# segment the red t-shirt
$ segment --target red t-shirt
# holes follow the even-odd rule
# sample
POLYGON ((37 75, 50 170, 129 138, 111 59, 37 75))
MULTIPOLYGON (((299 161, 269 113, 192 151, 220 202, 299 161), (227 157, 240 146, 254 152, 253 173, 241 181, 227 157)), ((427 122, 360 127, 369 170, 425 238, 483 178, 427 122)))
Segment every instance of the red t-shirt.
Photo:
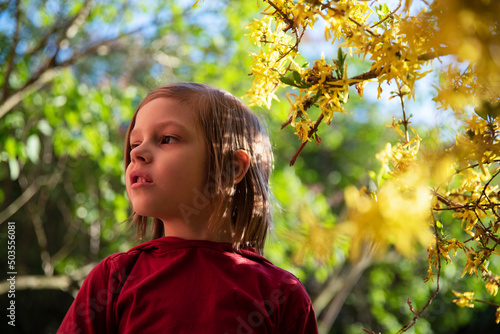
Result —
POLYGON ((90 272, 58 330, 58 334, 67 333, 167 333, 178 334, 189 333, 218 334, 303 333, 312 334, 317 333, 316 321, 310 299, 301 283, 295 276, 275 266, 266 259, 251 250, 235 251, 230 244, 205 241, 190 241, 172 237, 164 237, 138 245, 125 253, 117 253, 106 258, 90 272))

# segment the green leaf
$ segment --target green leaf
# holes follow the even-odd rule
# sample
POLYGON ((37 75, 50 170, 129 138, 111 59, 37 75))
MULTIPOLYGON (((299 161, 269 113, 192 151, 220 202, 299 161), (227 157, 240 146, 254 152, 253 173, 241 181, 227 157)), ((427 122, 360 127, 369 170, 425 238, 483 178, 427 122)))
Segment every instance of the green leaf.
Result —
POLYGON ((384 4, 377 8, 376 7, 376 12, 380 20, 386 17, 390 12, 390 10, 386 3, 384 4))
POLYGON ((5 144, 4 148, 7 153, 9 156, 9 158, 13 158, 17 157, 16 140, 12 137, 8 137, 5 142, 5 144))
POLYGON ((479 106, 475 108, 474 107, 474 112, 479 116, 485 120, 488 121, 489 117, 491 119, 496 119, 500 114, 500 103, 493 103, 493 104, 486 101, 482 101, 484 102, 479 106))
POLYGON ((297 87, 297 86, 294 80, 288 77, 281 76, 280 79, 281 82, 287 85, 297 87))
POLYGON ((46 136, 50 136, 52 133, 52 128, 47 120, 43 119, 38 122, 37 126, 41 133, 46 136))
POLYGON ((13 157, 9 157, 9 164, 10 176, 11 180, 15 180, 19 177, 20 173, 20 167, 19 163, 17 159, 13 157))
POLYGON ((38 135, 34 134, 30 136, 29 136, 26 143, 26 154, 29 160, 36 164, 39 160, 40 151, 41 147, 40 139, 39 139, 38 135))
POLYGON ((300 75, 297 71, 293 71, 292 73, 294 81, 298 84, 300 84, 302 80, 301 76, 300 75))

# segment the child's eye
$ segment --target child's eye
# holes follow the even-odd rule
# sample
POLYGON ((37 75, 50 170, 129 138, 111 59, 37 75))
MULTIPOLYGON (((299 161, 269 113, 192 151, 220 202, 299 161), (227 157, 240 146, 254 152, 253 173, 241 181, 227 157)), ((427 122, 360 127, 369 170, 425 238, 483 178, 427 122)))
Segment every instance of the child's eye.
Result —
POLYGON ((162 139, 161 143, 164 144, 170 144, 178 141, 178 138, 171 136, 164 136, 162 139))
POLYGON ((130 144, 130 150, 132 150, 140 145, 136 143, 132 144, 130 144))

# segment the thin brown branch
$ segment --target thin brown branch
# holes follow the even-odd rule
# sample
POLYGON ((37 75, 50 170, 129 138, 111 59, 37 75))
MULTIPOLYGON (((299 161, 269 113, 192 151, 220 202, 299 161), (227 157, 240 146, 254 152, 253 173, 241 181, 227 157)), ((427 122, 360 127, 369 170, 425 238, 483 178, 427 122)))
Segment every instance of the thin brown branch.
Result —
POLYGON ((486 190, 491 182, 492 182, 494 178, 500 174, 500 170, 499 170, 494 174, 492 175, 490 179, 486 182, 480 195, 476 202, 476 206, 478 206, 478 208, 482 197, 485 196, 491 205, 493 205, 493 204, 489 198, 490 197, 486 196, 486 190))
POLYGON ((57 75, 59 71, 55 68, 52 68, 36 76, 35 80, 30 80, 30 83, 25 85, 21 88, 14 91, 0 106, 0 118, 1 118, 25 98, 34 92, 40 89, 47 83, 53 80, 57 75))
POLYGON ((73 37, 83 24, 89 15, 93 4, 93 0, 86 0, 85 2, 78 12, 78 13, 73 16, 68 22, 67 27, 64 31, 64 33, 59 36, 58 44, 60 44, 64 39, 73 37))
MULTIPOLYGON (((375 37, 380 37, 378 34, 374 33, 371 29, 371 27, 364 26, 364 25, 360 23, 356 20, 351 17, 348 17, 349 21, 350 21, 355 24, 359 27, 361 28, 372 36, 375 37)), ((330 6, 330 4, 323 4, 321 7, 322 11, 324 9, 329 9, 335 12, 335 13, 339 13, 340 11, 337 9, 330 6)))
MULTIPOLYGON (((368 329, 363 328, 362 330, 367 333, 372 334, 377 334, 376 332, 367 330, 368 329)), ((378 334, 381 334, 380 331, 378 334)))
POLYGON ((473 301, 482 303, 493 306, 498 307, 500 307, 500 305, 492 302, 479 299, 474 298, 473 301))
POLYGON ((402 4, 402 3, 400 0, 399 3, 398 7, 394 10, 392 11, 388 14, 381 20, 373 24, 370 28, 373 28, 380 24, 384 22, 396 12, 399 10, 402 4))
MULTIPOLYGON (((434 228, 435 243, 438 269, 437 267, 436 289, 432 296, 428 300, 424 306, 417 311, 414 311, 412 306, 410 310, 415 316, 399 330, 396 334, 404 333, 414 325, 420 316, 429 306, 438 294, 440 289, 440 284, 441 262, 441 254, 439 246, 439 237, 438 233, 437 222, 434 216, 432 208, 431 209, 431 216, 433 220, 434 228)), ((408 304, 411 305, 409 298, 408 300, 408 304)))
MULTIPOLYGON (((434 211, 448 211, 467 210, 473 209, 475 206, 474 204, 468 203, 470 204, 461 205, 461 206, 442 208, 434 208, 434 211)), ((485 205, 478 207, 482 209, 482 210, 487 209, 491 209, 495 207, 499 207, 500 206, 500 202, 499 204, 485 205)))
POLYGON ((400 99, 401 107, 402 107, 403 119, 402 123, 405 129, 405 144, 409 142, 409 135, 408 126, 410 122, 406 115, 405 106, 403 96, 404 96, 399 82, 397 79, 396 81, 398 88, 398 95, 400 99))
MULTIPOLYGON (((359 80, 356 82, 353 82, 349 83, 349 87, 350 86, 354 85, 360 82, 357 82, 359 81, 363 81, 372 79, 377 77, 378 73, 377 71, 369 71, 351 78, 348 80, 359 80)), ((312 106, 313 102, 313 98, 307 98, 304 107, 305 110, 309 109, 312 106)), ((293 115, 292 115, 281 125, 281 129, 283 129, 291 123, 293 119, 293 115)), ((297 117, 301 116, 302 111, 298 111, 296 118, 297 117)), ((340 84, 339 87, 343 87, 340 84)))
MULTIPOLYGON (((82 234, 77 234, 82 222, 81 218, 76 220, 72 217, 72 213, 66 201, 60 200, 57 205, 58 208, 63 217, 63 221, 70 223, 66 230, 64 237, 62 239, 62 245, 56 253, 51 256, 55 264, 56 263, 67 257, 71 252, 78 244, 78 240, 81 239, 82 234)), ((65 188, 70 187, 72 188, 72 185, 67 185, 69 184, 64 182, 65 188)), ((67 191, 68 197, 72 197, 69 191, 68 193, 67 191)))
MULTIPOLYGON (((90 13, 90 8, 94 0, 86 0, 84 4, 78 13, 72 17, 69 21, 62 24, 63 25, 56 24, 56 26, 67 27, 62 31, 60 32, 54 53, 48 58, 45 61, 40 67, 38 71, 31 78, 27 80, 23 87, 22 87, 13 93, 14 94, 30 86, 39 80, 40 77, 47 71, 58 66, 56 59, 62 45, 63 40, 67 38, 71 30, 76 31, 84 23, 85 19, 90 13)), ((4 94, 1 101, 5 101, 9 98, 9 94, 4 94)), ((46 42, 50 36, 45 39, 45 44, 39 44, 42 48, 46 46, 46 42)), ((58 28, 56 30, 55 28, 51 30, 54 33, 61 29, 58 28)), ((0 111, 0 119, 3 115, 0 111)), ((42 37, 42 41, 44 40, 42 37)))
POLYGON ((0 225, 6 221, 10 217, 22 207, 37 193, 42 185, 46 183, 47 178, 45 176, 41 177, 38 177, 35 182, 34 182, 28 187, 24 190, 22 194, 0 213, 0 225))
POLYGON ((290 29, 295 28, 295 21, 290 18, 289 18, 287 14, 282 11, 282 8, 281 8, 272 1, 268 0, 266 1, 270 4, 269 5, 273 7, 277 13, 279 13, 281 17, 287 24, 287 26, 284 31, 286 32, 287 31, 290 29))
MULTIPOLYGON (((433 208, 434 211, 446 211, 451 210, 449 211, 467 210, 471 210, 477 207, 478 208, 482 210, 491 209, 493 209, 500 206, 500 203, 493 203, 489 204, 477 205, 472 203, 462 204, 458 204, 454 202, 448 201, 449 202, 443 201, 438 196, 438 200, 448 205, 448 203, 453 203, 457 205, 450 205, 449 207, 445 208, 433 208)), ((438 195, 441 196, 442 198, 442 195, 438 195)))
MULTIPOLYGON (((97 263, 90 263, 75 271, 72 275, 59 275, 51 277, 40 275, 20 275, 16 277, 16 290, 33 290, 56 289, 66 291, 70 290, 73 286, 84 279, 96 264, 97 263)), ((7 293, 10 288, 10 283, 4 280, 3 282, 0 282, 0 295, 7 293)))
POLYGON ((35 234, 39 248, 39 251, 42 264, 42 268, 46 276, 51 277, 53 276, 54 268, 54 264, 52 260, 49 252, 47 248, 48 243, 47 238, 41 217, 39 211, 34 204, 30 202, 27 206, 28 212, 32 223, 34 228, 35 234))
POLYGON ((326 333, 330 330, 338 315, 349 294, 356 285, 363 273, 366 269, 371 263, 371 257, 368 250, 363 258, 352 267, 343 281, 342 287, 335 297, 326 310, 318 329, 320 333, 326 333))
POLYGON ((38 43, 31 48, 27 50, 22 54, 30 55, 34 55, 38 53, 43 50, 47 45, 48 41, 50 37, 56 34, 65 27, 67 26, 67 23, 62 23, 62 25, 59 21, 59 24, 54 24, 54 26, 42 36, 38 38, 38 43))
POLYGON ((350 17, 349 16, 349 20, 358 26, 359 27, 364 29, 362 30, 364 30, 372 36, 375 37, 380 37, 379 35, 373 32, 370 28, 365 26, 358 22, 354 19, 350 17))
POLYGON ((58 45, 62 40, 66 36, 69 29, 80 16, 81 18, 84 14, 88 16, 89 9, 91 4, 94 0, 86 0, 82 7, 73 17, 67 18, 62 22, 57 22, 53 25, 51 29, 38 39, 38 43, 30 49, 29 49, 24 53, 27 54, 33 55, 44 49, 48 45, 46 45, 51 36, 59 34, 64 37, 58 38, 58 45))
MULTIPOLYGON (((351 80, 357 80, 364 81, 372 79, 377 78, 379 71, 373 70, 361 74, 353 77, 352 76, 351 80)), ((359 82, 353 82, 349 84, 351 85, 350 86, 354 85, 359 82)))
POLYGON ((432 59, 444 56, 450 55, 448 47, 443 47, 435 51, 426 53, 419 56, 417 60, 424 61, 432 60, 432 59))
POLYGON ((45 65, 45 67, 35 74, 20 88, 12 92, 10 96, 0 106, 0 118, 1 118, 19 103, 27 96, 40 89, 46 84, 54 79, 59 72, 60 68, 68 67, 83 57, 95 53, 101 46, 108 46, 120 39, 126 36, 133 34, 143 28, 141 27, 113 38, 101 41, 94 44, 81 52, 75 51, 72 57, 60 63, 57 63, 54 58, 45 65))
MULTIPOLYGON (((49 289, 51 290, 56 289, 64 291, 68 291, 72 284, 73 280, 68 276, 55 276, 49 277, 41 275, 40 276, 30 275, 21 275, 16 277, 16 290, 34 290, 32 289, 41 290, 49 289)), ((2 282, 0 285, 0 294, 8 292, 8 287, 2 282)))
MULTIPOLYGON (((314 124, 313 128, 309 131, 308 136, 309 139, 313 134, 317 132, 319 124, 320 124, 324 117, 324 116, 325 115, 321 114, 314 124)), ((293 166, 296 160, 305 146, 308 142, 308 140, 307 140, 303 142, 299 148, 292 158, 290 162, 290 166, 293 166)))
MULTIPOLYGON (((465 170, 472 168, 478 167, 479 165, 479 163, 478 163, 467 166, 461 169, 456 170, 456 173, 459 173, 465 170)), ((500 162, 500 159, 496 159, 494 160, 483 162, 483 165, 494 163, 496 163, 500 162)))
POLYGON ((48 241, 43 222, 41 213, 44 209, 49 196, 49 191, 58 184, 65 169, 67 158, 67 156, 63 156, 59 158, 56 169, 49 177, 45 188, 41 192, 37 203, 30 202, 27 206, 35 232, 40 251, 40 255, 42 263, 42 268, 46 276, 53 276, 54 268, 54 262, 48 249, 48 241))
MULTIPOLYGON (((360 74, 349 79, 351 80, 355 80, 364 81, 377 78, 379 73, 383 70, 370 70, 370 71, 360 74)), ((417 60, 424 61, 430 60, 432 59, 443 56, 447 54, 446 52, 439 52, 435 51, 437 52, 432 52, 420 55, 417 60)), ((351 86, 356 84, 359 82, 353 82, 349 84, 351 86)), ((446 51, 446 49, 445 48, 440 51, 446 51)))
POLYGON ((320 293, 316 297, 313 302, 313 308, 317 314, 321 314, 331 301, 333 297, 341 288, 344 280, 339 274, 335 274, 330 276, 325 286, 322 288, 320 293))
POLYGON ((40 189, 42 186, 46 186, 53 187, 57 183, 58 183, 62 175, 67 158, 66 156, 59 159, 55 172, 53 172, 49 175, 43 176, 38 176, 27 188, 23 190, 23 193, 6 208, 0 213, 0 225, 4 222, 27 203, 40 189))
MULTIPOLYGON (((282 124, 280 129, 282 130, 287 126, 291 124, 293 120, 293 115, 292 115, 286 120, 288 121, 286 121, 282 124)), ((298 112, 297 110, 297 114, 296 117, 300 117, 302 115, 302 111, 300 109, 298 112)))

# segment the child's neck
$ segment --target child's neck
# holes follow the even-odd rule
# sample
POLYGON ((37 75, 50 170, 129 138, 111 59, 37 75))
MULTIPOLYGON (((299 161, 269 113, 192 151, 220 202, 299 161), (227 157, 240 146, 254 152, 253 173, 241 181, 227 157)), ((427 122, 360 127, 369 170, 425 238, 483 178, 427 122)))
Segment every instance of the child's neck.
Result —
POLYGON ((204 240, 218 242, 225 242, 232 243, 232 233, 230 223, 221 224, 222 228, 212 233, 209 232, 207 222, 199 223, 190 222, 189 224, 183 221, 175 221, 169 220, 163 222, 165 232, 165 236, 176 237, 187 240, 204 240))

